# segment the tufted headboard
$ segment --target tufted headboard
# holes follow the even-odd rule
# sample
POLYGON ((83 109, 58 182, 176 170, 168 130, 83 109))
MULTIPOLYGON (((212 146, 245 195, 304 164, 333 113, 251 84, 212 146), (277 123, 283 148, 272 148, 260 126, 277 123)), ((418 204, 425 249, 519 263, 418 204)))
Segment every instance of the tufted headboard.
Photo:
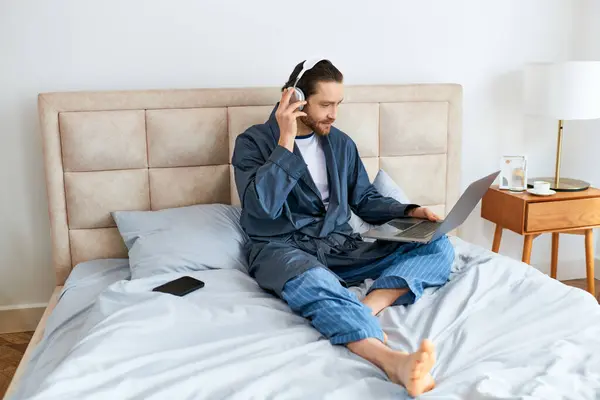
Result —
MULTIPOLYGON (((58 285, 63 284, 73 266, 89 259, 127 257, 127 252, 109 212, 119 210, 152 210, 203 203, 239 203, 230 163, 235 137, 251 125, 264 122, 281 95, 278 88, 251 88, 247 89, 213 89, 48 93, 39 94, 39 112, 43 139, 54 264, 58 285)), ((420 85, 370 86, 345 87, 345 99, 339 110, 336 126, 351 136, 357 144, 362 159, 372 180, 380 167, 403 187, 413 202, 433 207, 441 216, 456 202, 459 194, 462 88, 454 84, 426 84, 420 85)))

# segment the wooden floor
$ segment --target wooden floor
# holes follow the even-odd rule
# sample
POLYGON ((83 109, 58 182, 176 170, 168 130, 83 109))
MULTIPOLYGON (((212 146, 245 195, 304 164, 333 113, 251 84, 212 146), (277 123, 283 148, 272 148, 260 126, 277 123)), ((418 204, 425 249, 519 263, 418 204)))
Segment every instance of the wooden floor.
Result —
MULTIPOLYGON (((576 287, 581 289, 586 290, 587 286, 586 281, 585 279, 575 279, 577 280, 573 280, 561 281, 564 283, 568 285, 576 287)), ((600 302, 600 280, 596 279, 595 280, 595 291, 596 291, 595 295, 596 299, 600 302)))
POLYGON ((30 340, 34 332, 24 332, 20 333, 0 334, 0 398, 2 398, 5 393, 30 340))
MULTIPOLYGON (((0 398, 2 398, 6 390, 32 336, 33 332, 25 332, 23 333, 0 334, 0 398)), ((565 284, 586 290, 586 279, 576 279, 578 280, 563 281, 565 284)), ((596 297, 600 302, 600 280, 596 280, 596 297)))

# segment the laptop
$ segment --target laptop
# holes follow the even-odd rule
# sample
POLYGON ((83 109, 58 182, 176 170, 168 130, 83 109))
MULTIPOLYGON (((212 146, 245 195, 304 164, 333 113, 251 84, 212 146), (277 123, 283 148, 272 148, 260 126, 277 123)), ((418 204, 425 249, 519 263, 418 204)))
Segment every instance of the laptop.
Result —
POLYGON ((376 227, 361 235, 365 238, 369 238, 390 241, 407 242, 428 243, 433 241, 453 230, 462 224, 471 213, 487 191, 501 171, 497 171, 470 184, 458 201, 444 220, 436 222, 417 218, 408 217, 395 219, 385 224, 376 227))

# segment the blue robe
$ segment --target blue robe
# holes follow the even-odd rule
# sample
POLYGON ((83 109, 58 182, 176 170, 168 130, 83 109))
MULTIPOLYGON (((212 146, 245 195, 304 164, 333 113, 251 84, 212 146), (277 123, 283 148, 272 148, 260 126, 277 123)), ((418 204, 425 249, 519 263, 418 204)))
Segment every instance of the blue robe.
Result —
POLYGON ((291 279, 314 267, 323 267, 334 273, 344 286, 360 282, 345 282, 340 276, 353 276, 348 272, 382 260, 406 244, 385 241, 365 242, 348 224, 351 210, 369 224, 382 224, 394 218, 403 216, 411 209, 418 206, 414 204, 403 204, 391 198, 382 196, 371 184, 354 142, 347 134, 332 126, 328 136, 320 136, 326 160, 330 195, 328 209, 324 205, 319 192, 297 147, 291 152, 278 144, 280 132, 275 116, 276 105, 266 123, 253 126, 237 137, 232 160, 237 188, 242 205, 241 224, 250 239, 247 244, 250 273, 263 288, 281 296, 284 285, 291 279))

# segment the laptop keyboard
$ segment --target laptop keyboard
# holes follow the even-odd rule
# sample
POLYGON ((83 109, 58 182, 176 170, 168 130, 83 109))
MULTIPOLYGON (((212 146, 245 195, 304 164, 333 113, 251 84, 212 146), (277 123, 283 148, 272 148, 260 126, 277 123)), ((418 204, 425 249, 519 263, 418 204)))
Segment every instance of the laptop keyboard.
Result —
POLYGON ((407 230, 396 235, 397 237, 420 238, 425 238, 435 231, 439 227, 440 223, 430 222, 424 222, 419 224, 414 227, 407 230))
POLYGON ((410 222, 398 220, 393 220, 389 222, 388 223, 388 224, 402 231, 406 230, 414 226, 416 222, 412 221, 410 222))

